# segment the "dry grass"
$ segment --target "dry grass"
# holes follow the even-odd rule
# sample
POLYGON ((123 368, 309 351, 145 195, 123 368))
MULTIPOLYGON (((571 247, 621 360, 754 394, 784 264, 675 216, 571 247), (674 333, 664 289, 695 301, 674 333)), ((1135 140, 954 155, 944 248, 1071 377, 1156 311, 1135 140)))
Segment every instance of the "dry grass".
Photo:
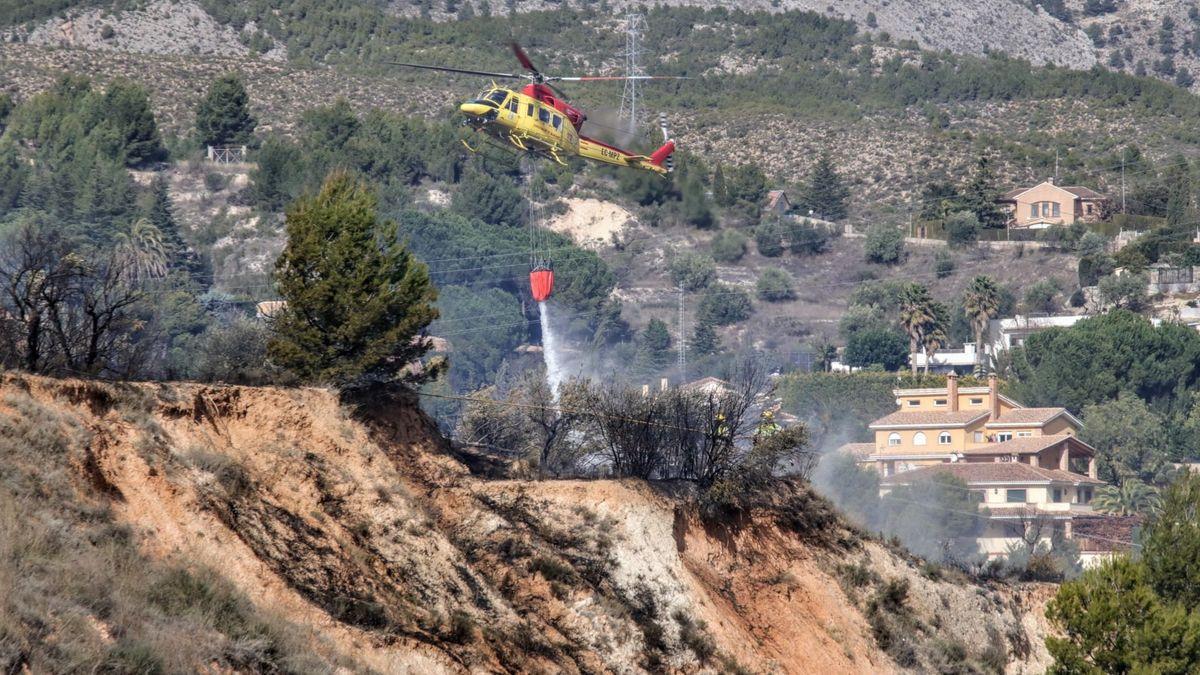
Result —
POLYGON ((178 562, 156 562, 141 556, 129 531, 112 520, 106 494, 71 468, 87 455, 90 436, 73 416, 53 411, 26 394, 11 394, 4 399, 0 422, 0 461, 6 469, 0 474, 0 587, 8 591, 0 595, 0 671, 127 673, 193 672, 203 667, 249 672, 327 673, 338 666, 310 650, 315 637, 290 624, 256 610, 250 601, 215 571, 178 562))

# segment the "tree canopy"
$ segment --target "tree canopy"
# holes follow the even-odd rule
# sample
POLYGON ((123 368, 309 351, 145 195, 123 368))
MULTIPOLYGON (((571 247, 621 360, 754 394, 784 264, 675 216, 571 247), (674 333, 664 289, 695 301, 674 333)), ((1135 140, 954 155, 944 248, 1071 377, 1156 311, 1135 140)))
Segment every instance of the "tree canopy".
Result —
POLYGON ((249 96, 241 79, 236 73, 228 73, 213 80, 205 96, 197 106, 195 124, 198 143, 202 146, 219 146, 246 145, 250 143, 257 124, 256 120, 249 110, 249 96))
POLYGON ((271 357, 306 381, 351 385, 366 382, 420 382, 436 374, 436 368, 412 366, 430 348, 421 335, 438 314, 432 303, 438 298, 427 271, 397 239, 395 222, 378 219, 375 198, 366 184, 344 172, 331 173, 318 193, 298 200, 287 209, 287 243, 275 266, 279 292, 288 305, 274 319, 274 336, 269 345, 271 357))

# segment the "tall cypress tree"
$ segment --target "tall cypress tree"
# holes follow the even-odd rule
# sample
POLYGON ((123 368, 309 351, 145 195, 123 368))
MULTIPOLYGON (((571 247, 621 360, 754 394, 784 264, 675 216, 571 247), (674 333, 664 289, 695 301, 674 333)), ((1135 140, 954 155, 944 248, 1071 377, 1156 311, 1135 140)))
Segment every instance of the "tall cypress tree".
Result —
POLYGON ((307 381, 349 385, 365 382, 422 382, 436 375, 440 368, 406 369, 430 348, 419 336, 439 314, 433 304, 438 294, 430 281, 427 268, 398 242, 396 222, 377 219, 376 199, 365 184, 340 171, 329 175, 318 194, 298 199, 286 212, 287 243, 275 266, 278 289, 288 306, 274 320, 274 335, 268 347, 271 358, 307 381))
POLYGON ((1192 182, 1187 161, 1182 155, 1177 155, 1172 158, 1170 168, 1165 172, 1164 181, 1167 193, 1166 212, 1166 221, 1168 226, 1175 226, 1184 222, 1191 208, 1192 190, 1192 182))
POLYGON ((977 161, 975 170, 971 180, 966 186, 963 196, 963 204, 966 209, 972 211, 976 216, 981 226, 985 228, 1002 228, 1006 226, 1007 216, 997 205, 996 200, 999 196, 994 173, 991 167, 989 158, 985 155, 981 155, 977 161))
POLYGON ((696 325, 692 336, 688 343, 689 351, 697 356, 702 356, 716 353, 720 351, 721 347, 719 337, 712 322, 708 320, 700 320, 696 325))
POLYGON ((212 84, 196 110, 196 122, 197 140, 201 146, 248 145, 258 123, 249 111, 249 98, 242 80, 236 74, 230 73, 217 78, 212 84))
POLYGON ((846 203, 849 193, 828 154, 822 154, 815 165, 810 179, 801 196, 800 203, 806 209, 811 209, 815 216, 827 220, 840 220, 846 216, 846 203))
POLYGON ((669 365, 672 357, 670 333, 665 323, 658 319, 651 319, 642 334, 635 358, 637 370, 644 374, 654 373, 660 371, 669 365))
POLYGON ((719 163, 714 172, 712 189, 714 201, 719 205, 723 207, 727 207, 732 205, 730 198, 727 181, 722 167, 719 163))

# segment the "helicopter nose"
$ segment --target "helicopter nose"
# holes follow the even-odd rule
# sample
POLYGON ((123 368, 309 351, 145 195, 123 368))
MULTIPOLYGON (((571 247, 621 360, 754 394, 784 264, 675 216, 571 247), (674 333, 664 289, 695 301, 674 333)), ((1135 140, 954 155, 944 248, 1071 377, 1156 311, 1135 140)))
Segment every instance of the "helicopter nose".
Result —
POLYGON ((487 113, 490 109, 489 107, 483 104, 471 102, 461 104, 460 109, 463 112, 475 116, 481 116, 487 113))

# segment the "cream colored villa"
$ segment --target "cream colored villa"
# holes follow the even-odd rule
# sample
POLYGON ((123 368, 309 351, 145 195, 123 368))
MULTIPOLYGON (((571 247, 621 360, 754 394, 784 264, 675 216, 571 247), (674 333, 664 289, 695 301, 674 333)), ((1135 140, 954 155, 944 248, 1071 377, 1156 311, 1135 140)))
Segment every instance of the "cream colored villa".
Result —
POLYGON ((986 387, 959 387, 957 375, 949 374, 946 388, 895 389, 898 410, 870 424, 876 441, 844 445, 841 450, 853 454, 861 464, 875 468, 881 475, 881 495, 885 495, 895 488, 944 472, 964 480, 968 489, 979 494, 990 515, 987 530, 979 540, 980 549, 990 556, 1004 555, 1034 525, 1045 527, 1044 538, 1049 538, 1051 527, 1060 527, 1068 538, 1072 536, 1072 521, 1076 516, 1093 514, 1090 504, 1096 488, 1105 484, 1097 479, 1095 449, 1076 438, 1082 423, 1065 408, 1028 408, 999 393, 995 376, 990 377, 986 387))
POLYGON ((1057 186, 1050 179, 1032 187, 1014 189, 1002 195, 996 202, 1008 211, 1010 218, 1009 227, 1039 229, 1053 225, 1070 224, 1076 221, 1095 222, 1106 219, 1112 205, 1108 197, 1089 188, 1078 186, 1057 186))

